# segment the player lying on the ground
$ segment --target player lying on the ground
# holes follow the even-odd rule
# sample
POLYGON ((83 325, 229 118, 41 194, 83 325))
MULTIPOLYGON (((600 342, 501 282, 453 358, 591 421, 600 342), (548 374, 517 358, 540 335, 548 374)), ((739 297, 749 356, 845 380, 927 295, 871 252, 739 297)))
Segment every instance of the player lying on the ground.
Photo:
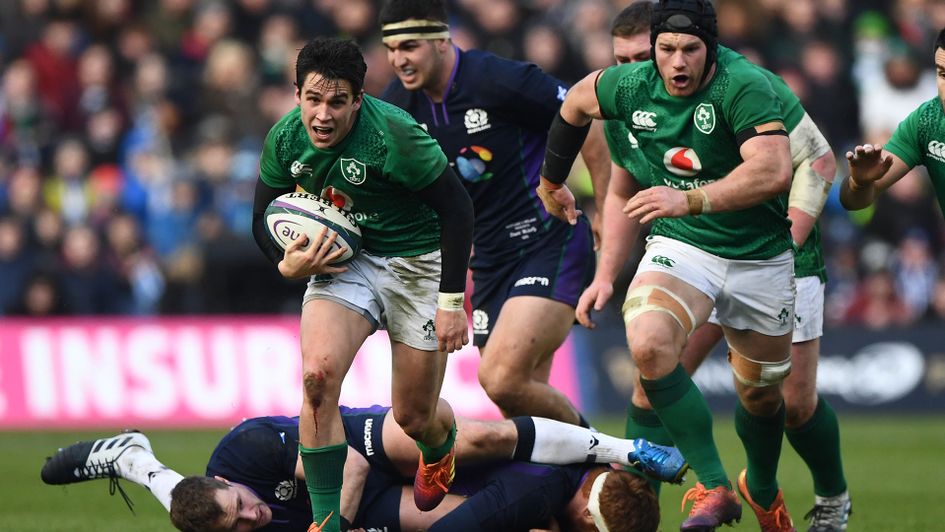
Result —
MULTIPOLYGON (((394 423, 384 422, 392 415, 387 406, 364 409, 341 408, 347 440, 350 444, 341 514, 356 527, 396 530, 513 530, 546 527, 554 520, 573 530, 593 530, 606 519, 608 530, 654 530, 659 516, 655 495, 635 476, 591 463, 633 465, 647 474, 671 482, 680 482, 688 466, 676 449, 652 445, 644 440, 624 440, 548 419, 523 417, 494 422, 460 419, 458 423, 457 460, 467 471, 445 502, 433 512, 420 512, 413 506, 409 485, 417 466, 417 445, 394 423), (523 463, 527 461, 583 465, 553 466, 523 463), (514 460, 494 467, 484 464, 514 460)), ((42 478, 48 484, 65 484, 100 478, 123 478, 146 487, 171 513, 172 522, 181 530, 305 530, 312 521, 303 471, 297 457, 298 418, 268 417, 248 420, 227 433, 213 452, 204 477, 184 477, 157 461, 144 434, 130 433, 94 441, 80 442, 59 451, 43 467, 42 478)))

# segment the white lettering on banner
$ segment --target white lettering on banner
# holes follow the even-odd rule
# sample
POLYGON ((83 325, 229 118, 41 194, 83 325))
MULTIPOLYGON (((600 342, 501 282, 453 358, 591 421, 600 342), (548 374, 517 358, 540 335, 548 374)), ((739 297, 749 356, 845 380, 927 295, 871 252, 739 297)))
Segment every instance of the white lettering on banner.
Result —
MULTIPOLYGON (((108 424, 145 428, 157 426, 230 426, 240 418, 264 415, 295 415, 301 403, 301 360, 296 319, 263 317, 231 319, 202 318, 186 319, 78 319, 31 322, 11 320, 0 323, 3 338, 0 391, 7 409, 0 418, 0 428, 50 428, 108 424)), ((342 403, 355 405, 390 404, 391 377, 390 342, 382 331, 365 342, 342 386, 342 403)), ((460 415, 495 418, 500 414, 477 383, 478 356, 476 348, 470 346, 449 358, 442 393, 460 415)), ((568 343, 552 369, 552 383, 567 393, 575 394, 571 348, 568 343)))
POLYGON ((61 332, 57 339, 60 344, 58 350, 61 354, 61 387, 66 416, 74 419, 98 415, 104 418, 115 418, 123 415, 124 377, 119 356, 117 335, 114 329, 102 328, 92 331, 76 327, 68 327, 61 332))
POLYGON ((183 386, 181 392, 188 407, 198 416, 213 419, 231 414, 238 402, 239 386, 236 370, 238 362, 236 345, 232 340, 233 335, 232 330, 211 329, 208 333, 195 327, 187 327, 181 331, 177 351, 177 359, 179 367, 179 381, 183 386))
POLYGON ((129 414, 147 419, 160 419, 174 415, 178 405, 178 398, 175 374, 169 360, 169 333, 167 329, 155 326, 144 326, 131 329, 127 336, 127 377, 129 382, 128 397, 129 414))
POLYGON ((21 337, 21 359, 23 366, 23 375, 25 398, 25 405, 30 415, 40 419, 55 419, 58 415, 57 407, 58 401, 56 392, 59 388, 56 367, 53 361, 53 351, 50 342, 51 332, 44 328, 28 328, 21 337))
POLYGON ((302 399, 301 390, 295 383, 300 382, 301 368, 301 359, 298 339, 286 334, 284 330, 276 327, 247 327, 242 343, 245 348, 245 369, 244 382, 240 385, 244 390, 244 396, 249 410, 261 414, 275 412, 292 412, 298 409, 302 399))
MULTIPOLYGON (((893 402, 907 395, 920 386, 924 372, 925 361, 921 352, 916 346, 907 342, 881 342, 864 346, 850 358, 842 356, 822 354, 819 359, 817 377, 818 389, 821 393, 836 394, 851 404, 866 405, 876 405, 893 402)), ((715 358, 708 358, 692 378, 705 395, 729 395, 734 393, 730 366, 726 361, 715 358)))

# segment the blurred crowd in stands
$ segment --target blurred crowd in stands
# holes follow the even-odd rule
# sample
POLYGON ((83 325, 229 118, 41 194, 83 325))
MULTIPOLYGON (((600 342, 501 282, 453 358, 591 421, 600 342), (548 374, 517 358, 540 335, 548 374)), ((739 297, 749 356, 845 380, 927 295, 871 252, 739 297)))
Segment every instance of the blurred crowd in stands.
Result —
MULTIPOLYGON (((377 33, 377 0, 11 0, 0 2, 0 315, 177 314, 215 312, 292 312, 298 308, 303 285, 284 282, 256 249, 249 231, 259 152, 269 127, 294 104, 294 57, 304 40, 319 34, 354 37, 362 46, 369 66, 366 91, 377 96, 392 76, 377 33)), ((945 0, 716 0, 721 41, 785 77, 840 157, 856 143, 885 141, 902 118, 936 93, 931 43, 945 23, 945 0)), ((924 171, 918 169, 884 194, 873 209, 847 214, 833 195, 821 220, 829 274, 826 322, 833 325, 857 324, 878 328, 945 319, 945 225, 924 171)), ((452 0, 452 38, 461 48, 483 48, 504 56, 532 61, 564 81, 575 82, 588 72, 611 64, 610 21, 628 0, 452 0)))

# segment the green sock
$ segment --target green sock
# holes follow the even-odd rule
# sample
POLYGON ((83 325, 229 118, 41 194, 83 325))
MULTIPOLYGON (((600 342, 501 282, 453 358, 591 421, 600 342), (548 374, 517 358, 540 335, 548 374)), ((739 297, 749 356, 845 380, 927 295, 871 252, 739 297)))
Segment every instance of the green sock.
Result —
POLYGON ((736 407, 735 418, 735 429, 744 446, 747 462, 747 483, 750 494, 755 503, 766 509, 770 508, 778 493, 777 471, 783 437, 785 413, 783 403, 772 417, 759 417, 748 412, 739 401, 736 407))
POLYGON ((347 452, 347 442, 335 445, 317 448, 309 448, 299 445, 299 450, 305 474, 306 484, 310 497, 313 515, 313 522, 320 523, 331 513, 331 517, 323 529, 326 532, 340 532, 340 504, 344 465, 346 460, 347 452))
MULTIPOLYGON (((653 443, 664 445, 673 445, 673 440, 654 411, 636 406, 631 403, 627 410, 627 414, 624 438, 630 439, 643 438, 653 443)), ((658 480, 646 477, 635 468, 629 467, 627 470, 645 477, 658 497, 662 483, 658 480)))
POLYGON ((696 473, 700 482, 708 489, 723 485, 730 488, 730 483, 722 465, 712 433, 712 417, 704 397, 694 384, 682 365, 678 364, 672 372, 664 377, 654 380, 640 379, 649 400, 671 438, 696 473))
POLYGON ((429 465, 437 462, 447 455, 455 442, 456 432, 456 424, 454 419, 453 424, 444 443, 438 446, 432 448, 427 446, 420 441, 416 441, 416 445, 420 450, 425 464, 429 465))
POLYGON ((839 424, 835 413, 823 397, 818 397, 818 404, 811 418, 801 426, 794 429, 785 428, 785 434, 790 444, 807 465, 812 475, 815 494, 824 497, 836 496, 847 490, 847 485, 843 471, 840 444, 839 424))

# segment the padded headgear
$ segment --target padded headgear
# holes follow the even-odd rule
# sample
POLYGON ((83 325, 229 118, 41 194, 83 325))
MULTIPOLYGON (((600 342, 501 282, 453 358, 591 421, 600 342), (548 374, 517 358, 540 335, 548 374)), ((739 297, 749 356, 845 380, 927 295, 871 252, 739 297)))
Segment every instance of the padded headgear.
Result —
POLYGON ((651 57, 655 59, 655 43, 659 33, 682 33, 694 35, 702 40, 707 48, 706 66, 703 75, 703 82, 708 75, 711 65, 716 62, 717 54, 718 33, 716 12, 710 0, 660 0, 658 5, 654 8, 651 20, 651 57))

